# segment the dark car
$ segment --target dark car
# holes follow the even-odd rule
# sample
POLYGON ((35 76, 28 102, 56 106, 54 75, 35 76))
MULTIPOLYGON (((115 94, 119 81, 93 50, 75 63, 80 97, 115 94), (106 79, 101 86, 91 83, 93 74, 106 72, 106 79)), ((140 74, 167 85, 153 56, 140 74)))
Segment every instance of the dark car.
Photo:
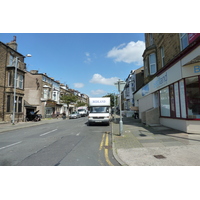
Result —
POLYGON ((40 111, 39 110, 35 112, 32 111, 28 113, 26 117, 26 121, 40 121, 42 119, 42 115, 40 114, 36 114, 40 111))

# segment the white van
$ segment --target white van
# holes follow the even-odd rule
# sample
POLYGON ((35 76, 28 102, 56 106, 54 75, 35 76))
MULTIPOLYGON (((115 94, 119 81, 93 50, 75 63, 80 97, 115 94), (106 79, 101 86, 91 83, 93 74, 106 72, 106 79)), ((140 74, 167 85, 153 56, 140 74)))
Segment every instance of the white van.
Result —
POLYGON ((89 98, 89 109, 88 122, 88 126, 92 124, 104 124, 108 125, 110 124, 111 114, 110 101, 110 97, 105 97, 101 98, 89 98))

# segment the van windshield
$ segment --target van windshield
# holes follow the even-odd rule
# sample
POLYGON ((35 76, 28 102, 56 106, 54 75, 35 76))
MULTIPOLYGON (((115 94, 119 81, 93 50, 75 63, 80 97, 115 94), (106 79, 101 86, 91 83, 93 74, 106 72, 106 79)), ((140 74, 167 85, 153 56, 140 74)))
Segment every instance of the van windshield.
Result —
POLYGON ((109 107, 90 107, 90 113, 109 113, 109 107))
POLYGON ((78 109, 78 112, 85 111, 85 109, 78 109))

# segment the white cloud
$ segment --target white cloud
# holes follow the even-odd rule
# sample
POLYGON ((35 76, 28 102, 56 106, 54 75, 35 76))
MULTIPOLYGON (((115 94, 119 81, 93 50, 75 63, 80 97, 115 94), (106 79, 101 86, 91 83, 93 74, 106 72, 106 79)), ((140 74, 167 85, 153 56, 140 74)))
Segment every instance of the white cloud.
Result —
POLYGON ((106 93, 106 91, 99 89, 97 90, 92 90, 91 93, 93 95, 101 95, 106 93))
POLYGON ((74 87, 76 88, 80 88, 84 87, 84 84, 82 83, 74 83, 74 87))
POLYGON ((114 85, 114 83, 118 81, 119 78, 115 77, 107 78, 105 78, 99 74, 94 74, 91 80, 89 81, 92 83, 97 83, 107 85, 114 85))
POLYGON ((86 57, 84 61, 86 63, 90 63, 92 61, 91 58, 91 57, 89 52, 85 52, 85 55, 86 57))
POLYGON ((124 43, 118 46, 119 47, 114 47, 107 53, 107 57, 110 58, 114 58, 114 61, 117 62, 134 63, 137 65, 141 65, 143 64, 143 60, 142 55, 145 49, 145 43, 142 41, 138 41, 136 42, 132 41, 127 44, 127 45, 124 43))

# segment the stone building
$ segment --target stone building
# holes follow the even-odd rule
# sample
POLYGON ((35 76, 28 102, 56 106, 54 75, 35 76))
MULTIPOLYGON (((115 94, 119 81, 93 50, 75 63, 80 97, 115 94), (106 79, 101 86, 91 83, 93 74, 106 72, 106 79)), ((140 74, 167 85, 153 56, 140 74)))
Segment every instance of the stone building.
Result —
POLYGON ((18 52, 17 53, 17 48, 16 37, 14 37, 13 41, 10 42, 6 44, 0 42, 0 121, 10 122, 11 121, 14 108, 14 101, 15 103, 15 121, 24 121, 25 117, 23 108, 24 106, 24 80, 26 69, 26 65, 24 61, 25 56, 24 56, 18 52), (17 61, 18 65, 16 69, 17 74, 16 75, 16 89, 15 102, 14 99, 14 87, 15 67, 16 59, 18 59, 17 61))
POLYGON ((46 73, 40 73, 39 74, 37 70, 30 70, 32 71, 26 73, 25 76, 25 100, 26 104, 25 105, 26 113, 27 115, 30 111, 34 111, 39 110, 38 114, 41 114, 43 118, 50 118, 61 114, 61 109, 63 105, 60 101, 60 82, 56 81, 52 78, 48 77, 46 73))
POLYGON ((161 124, 173 128, 190 133, 200 133, 200 58, 200 33, 146 33, 145 36, 146 48, 143 54, 144 64, 144 80, 145 84, 139 91, 134 94, 134 98, 139 108, 139 115, 143 122, 149 125, 161 124))

